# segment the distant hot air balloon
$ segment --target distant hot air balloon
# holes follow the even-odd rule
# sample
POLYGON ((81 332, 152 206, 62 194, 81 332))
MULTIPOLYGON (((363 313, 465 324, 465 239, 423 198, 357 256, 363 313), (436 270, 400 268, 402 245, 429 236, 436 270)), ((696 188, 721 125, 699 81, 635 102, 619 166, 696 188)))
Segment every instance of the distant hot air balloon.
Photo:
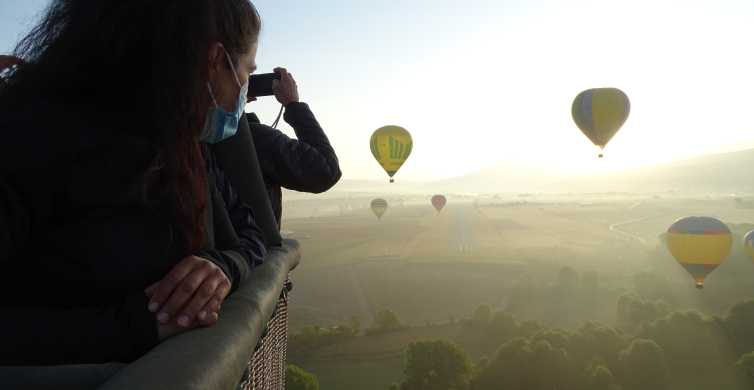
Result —
MULTIPOLYGON (((597 146, 603 149, 618 131, 628 118, 630 111, 630 101, 626 94, 617 88, 600 88, 598 89, 590 89, 580 93, 575 99, 572 106, 572 115, 576 124, 587 137, 597 146)), ((602 151, 598 157, 603 157, 602 151)))
POLYGON ((753 230, 749 232, 744 236, 744 250, 747 255, 753 260, 754 260, 754 230, 753 230))
POLYGON ((377 161, 389 175, 391 184, 394 182, 393 176, 394 176, 411 154, 413 144, 411 135, 408 131, 401 127, 397 126, 385 126, 375 131, 372 136, 370 142, 371 151, 377 161))
POLYGON ((705 278, 721 264, 729 255, 732 243, 732 236, 728 227, 717 219, 709 217, 687 217, 679 220, 669 227, 666 239, 668 248, 677 261, 689 272, 696 281, 698 288, 703 288, 705 278))
POLYGON ((434 195, 431 200, 431 202, 434 207, 437 211, 439 213, 440 213, 446 204, 447 201, 445 196, 441 195, 434 195))
POLYGON ((386 200, 379 198, 372 200, 371 204, 371 208, 374 214, 376 215, 378 219, 381 219, 382 217, 385 213, 388 207, 388 204, 386 200))

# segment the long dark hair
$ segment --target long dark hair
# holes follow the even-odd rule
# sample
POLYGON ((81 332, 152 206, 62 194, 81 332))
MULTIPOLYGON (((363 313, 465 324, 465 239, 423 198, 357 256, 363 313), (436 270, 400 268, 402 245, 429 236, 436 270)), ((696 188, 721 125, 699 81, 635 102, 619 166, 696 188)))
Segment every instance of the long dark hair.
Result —
POLYGON ((254 5, 248 0, 53 0, 38 25, 17 44, 14 55, 26 61, 7 79, 8 85, 0 90, 0 107, 7 109, 21 108, 40 99, 40 94, 46 99, 116 117, 129 123, 125 131, 150 138, 158 151, 153 164, 149 192, 170 201, 174 217, 183 234, 187 251, 195 251, 204 244, 204 214, 208 203, 206 174, 198 139, 210 101, 207 90, 209 49, 214 42, 222 43, 235 61, 258 40, 262 22, 254 5))

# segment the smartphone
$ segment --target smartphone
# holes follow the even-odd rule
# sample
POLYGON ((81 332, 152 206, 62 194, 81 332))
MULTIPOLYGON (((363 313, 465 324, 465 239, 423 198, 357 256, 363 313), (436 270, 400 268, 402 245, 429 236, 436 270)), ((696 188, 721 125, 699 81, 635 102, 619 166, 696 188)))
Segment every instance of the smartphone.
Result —
POLYGON ((265 74, 255 74, 250 76, 248 95, 248 98, 265 96, 269 96, 273 95, 272 84, 273 86, 273 80, 280 80, 280 75, 276 73, 269 73, 265 74))

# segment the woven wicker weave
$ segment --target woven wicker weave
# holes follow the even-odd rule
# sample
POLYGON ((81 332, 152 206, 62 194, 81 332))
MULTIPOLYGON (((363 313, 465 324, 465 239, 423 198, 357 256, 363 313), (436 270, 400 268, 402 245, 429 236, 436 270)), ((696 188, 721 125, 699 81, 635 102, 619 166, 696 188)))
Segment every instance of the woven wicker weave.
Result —
POLYGON ((287 338, 288 314, 288 293, 292 286, 291 282, 287 281, 272 317, 267 323, 267 327, 252 356, 248 367, 250 374, 245 377, 240 387, 245 390, 285 390, 285 385, 287 338))

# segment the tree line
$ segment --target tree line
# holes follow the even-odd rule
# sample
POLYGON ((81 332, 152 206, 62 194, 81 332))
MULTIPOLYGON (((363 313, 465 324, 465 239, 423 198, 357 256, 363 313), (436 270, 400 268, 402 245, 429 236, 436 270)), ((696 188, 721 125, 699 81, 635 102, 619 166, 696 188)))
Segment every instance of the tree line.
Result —
POLYGON ((445 340, 414 342, 406 348, 404 380, 391 386, 390 390, 491 390, 495 389, 518 390, 584 389, 591 390, 652 390, 720 388, 731 389, 752 389, 754 382, 754 299, 735 304, 723 317, 707 316, 694 311, 670 311, 667 304, 659 301, 648 301, 634 295, 620 297, 617 307, 618 324, 613 327, 589 321, 575 330, 547 328, 530 321, 520 322, 509 312, 492 313, 489 307, 481 305, 465 323, 469 334, 476 334, 488 344, 496 346, 493 352, 473 362, 463 347, 445 340))

